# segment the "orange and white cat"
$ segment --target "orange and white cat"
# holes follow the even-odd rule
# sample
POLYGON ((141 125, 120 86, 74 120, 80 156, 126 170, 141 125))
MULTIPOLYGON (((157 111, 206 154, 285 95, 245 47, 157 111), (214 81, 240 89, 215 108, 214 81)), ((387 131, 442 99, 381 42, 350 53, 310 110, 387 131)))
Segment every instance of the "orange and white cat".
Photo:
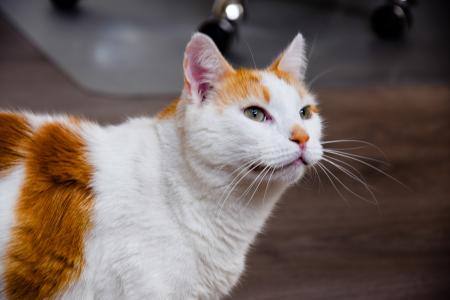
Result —
POLYGON ((218 299, 230 292, 244 270, 246 253, 285 189, 300 179, 307 168, 322 158, 321 133, 322 127, 315 100, 302 83, 305 67, 303 37, 299 34, 271 66, 263 70, 233 69, 221 55, 210 38, 197 32, 187 46, 184 59, 184 86, 181 97, 154 118, 136 118, 116 126, 103 126, 73 117, 36 115, 29 113, 0 112, 0 299, 218 299))

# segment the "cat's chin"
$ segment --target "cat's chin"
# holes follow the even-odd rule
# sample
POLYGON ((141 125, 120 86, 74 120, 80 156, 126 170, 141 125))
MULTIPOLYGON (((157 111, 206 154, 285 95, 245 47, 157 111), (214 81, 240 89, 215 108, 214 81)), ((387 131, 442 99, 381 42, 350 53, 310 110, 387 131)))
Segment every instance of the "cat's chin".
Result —
POLYGON ((275 171, 273 175, 273 180, 281 181, 282 182, 289 185, 289 184, 293 184, 299 180, 300 180, 303 175, 304 175, 306 168, 306 166, 302 163, 296 163, 275 171))
POLYGON ((266 166, 260 166, 252 170, 249 174, 249 176, 259 180, 266 181, 268 180, 282 182, 289 185, 294 183, 298 181, 303 175, 305 173, 306 165, 305 161, 301 158, 282 166, 269 168, 266 166))

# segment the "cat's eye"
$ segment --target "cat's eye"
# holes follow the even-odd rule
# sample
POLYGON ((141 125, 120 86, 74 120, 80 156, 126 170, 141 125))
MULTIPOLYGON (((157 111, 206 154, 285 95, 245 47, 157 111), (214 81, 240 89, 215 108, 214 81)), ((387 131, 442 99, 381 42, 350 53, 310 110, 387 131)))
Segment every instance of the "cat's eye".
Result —
POLYGON ((244 110, 244 115, 250 119, 259 122, 263 122, 267 120, 267 118, 266 114, 263 109, 253 106, 251 107, 249 107, 244 110))
POLYGON ((308 119, 310 119, 312 117, 312 113, 313 113, 311 105, 307 105, 300 109, 299 113, 301 118, 305 120, 308 119))

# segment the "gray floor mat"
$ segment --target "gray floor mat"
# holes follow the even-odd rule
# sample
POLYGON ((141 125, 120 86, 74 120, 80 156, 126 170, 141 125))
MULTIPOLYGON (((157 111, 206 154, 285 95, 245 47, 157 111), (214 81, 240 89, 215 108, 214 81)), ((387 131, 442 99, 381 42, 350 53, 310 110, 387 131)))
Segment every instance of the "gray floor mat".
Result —
MULTIPOLYGON (((47 1, 0 0, 0 9, 45 53, 79 84, 83 87, 93 91, 124 95, 147 94, 164 94, 178 92, 182 83, 181 63, 184 46, 201 21, 208 16, 212 1, 201 1, 83 0, 77 14, 58 14, 47 1)), ((448 31, 444 30, 448 14, 448 5, 443 1, 423 1, 413 10, 415 25, 407 41, 397 43, 378 41, 368 29, 368 19, 371 11, 376 3, 348 1, 287 1, 261 0, 250 2, 249 20, 241 27, 240 37, 229 56, 233 64, 249 66, 253 65, 252 52, 256 66, 267 65, 298 30, 304 33, 310 45, 309 53, 310 67, 308 75, 309 81, 318 81, 314 84, 329 86, 348 86, 362 84, 393 84, 418 81, 424 82, 443 81, 450 79, 448 55, 449 51, 448 31)))

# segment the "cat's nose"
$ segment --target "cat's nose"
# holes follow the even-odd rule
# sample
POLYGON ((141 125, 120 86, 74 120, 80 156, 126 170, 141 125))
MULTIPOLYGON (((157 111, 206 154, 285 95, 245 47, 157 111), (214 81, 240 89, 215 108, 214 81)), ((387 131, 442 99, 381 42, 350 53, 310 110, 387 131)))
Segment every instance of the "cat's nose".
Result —
POLYGON ((306 131, 301 127, 298 125, 294 125, 294 127, 292 128, 290 140, 300 145, 301 148, 303 148, 305 144, 309 139, 310 138, 306 131))

